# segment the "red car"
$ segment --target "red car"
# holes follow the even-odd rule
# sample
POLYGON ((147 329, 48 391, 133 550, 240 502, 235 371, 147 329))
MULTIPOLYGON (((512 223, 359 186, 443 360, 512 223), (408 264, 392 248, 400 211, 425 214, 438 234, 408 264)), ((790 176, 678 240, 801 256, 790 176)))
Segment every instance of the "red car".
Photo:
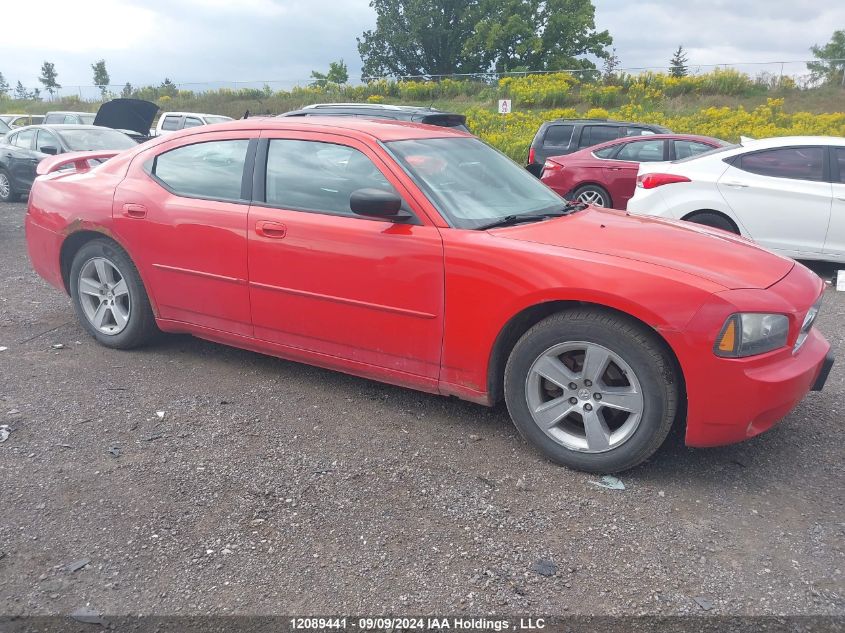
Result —
POLYGON ((55 287, 69 293, 82 326, 104 346, 125 349, 146 343, 159 331, 188 333, 214 341, 429 392, 455 396, 489 406, 503 398, 521 434, 554 461, 587 471, 610 472, 631 468, 657 451, 673 424, 686 424, 686 443, 696 447, 736 442, 763 432, 782 418, 812 389, 820 389, 832 363, 827 342, 813 326, 824 287, 819 278, 803 266, 722 231, 568 203, 519 166, 468 133, 414 123, 311 117, 304 119, 250 119, 186 130, 117 154, 105 152, 57 156, 43 160, 28 203, 26 226, 29 253, 35 270, 55 287), (89 158, 112 158, 90 170, 89 158))
POLYGON ((724 141, 705 136, 670 134, 657 134, 618 139, 587 148, 567 155, 549 157, 544 164, 540 180, 565 198, 603 207, 609 207, 625 210, 628 201, 634 194, 639 163, 665 161, 687 158, 729 144, 724 141))

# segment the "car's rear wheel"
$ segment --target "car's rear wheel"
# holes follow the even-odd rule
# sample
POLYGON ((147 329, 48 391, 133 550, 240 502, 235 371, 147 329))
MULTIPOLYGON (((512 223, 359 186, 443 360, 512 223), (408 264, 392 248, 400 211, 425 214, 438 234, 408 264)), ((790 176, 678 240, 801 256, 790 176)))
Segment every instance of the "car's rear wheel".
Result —
POLYGON ((645 327, 616 313, 597 309, 575 309, 550 316, 526 332, 516 344, 509 358, 505 373, 505 398, 513 421, 524 437, 554 462, 585 471, 611 473, 634 467, 652 455, 664 441, 676 417, 679 395, 678 379, 672 359, 662 343, 645 327))
POLYGON ((695 223, 727 231, 736 234, 740 234, 738 228, 731 219, 719 213, 715 212, 704 211, 695 213, 687 217, 686 220, 695 223))
POLYGON ((12 202, 17 196, 12 186, 11 179, 8 173, 5 169, 0 168, 0 202, 12 202))
POLYGON ((573 200, 599 207, 611 207, 612 205, 609 193, 604 189, 596 185, 585 185, 576 189, 572 196, 573 200))
POLYGON ((126 252, 118 245, 110 240, 96 239, 85 244, 76 254, 72 263, 70 275, 70 290, 76 313, 83 327, 99 342, 107 347, 129 349, 149 342, 158 331, 147 294, 136 268, 126 252))

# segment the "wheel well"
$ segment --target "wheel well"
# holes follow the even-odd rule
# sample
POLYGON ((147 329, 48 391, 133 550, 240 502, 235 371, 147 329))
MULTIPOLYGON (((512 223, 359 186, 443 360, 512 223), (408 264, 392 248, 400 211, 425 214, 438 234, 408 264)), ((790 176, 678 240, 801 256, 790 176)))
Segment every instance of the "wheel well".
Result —
POLYGON ((700 209, 687 214, 682 219, 686 221, 691 221, 695 216, 707 213, 717 215, 723 218, 731 224, 735 230, 737 234, 741 234, 741 233, 735 221, 726 214, 720 211, 712 209, 700 209))
POLYGON ((506 363, 516 343, 528 330, 548 316, 575 307, 590 307, 600 310, 614 313, 647 329, 664 348, 672 360, 676 374, 680 382, 679 391, 684 409, 685 405, 686 392, 684 374, 677 357, 671 347, 658 331, 641 320, 625 312, 599 304, 575 301, 552 301, 528 307, 510 319, 501 330, 494 344, 488 368, 488 391, 491 403, 499 402, 504 396, 504 375, 506 363))
POLYGON ((87 243, 95 239, 104 239, 112 241, 106 236, 96 231, 82 230, 73 233, 66 238, 62 244, 60 252, 60 269, 65 289, 69 294, 70 290, 69 280, 72 263, 77 252, 87 243))

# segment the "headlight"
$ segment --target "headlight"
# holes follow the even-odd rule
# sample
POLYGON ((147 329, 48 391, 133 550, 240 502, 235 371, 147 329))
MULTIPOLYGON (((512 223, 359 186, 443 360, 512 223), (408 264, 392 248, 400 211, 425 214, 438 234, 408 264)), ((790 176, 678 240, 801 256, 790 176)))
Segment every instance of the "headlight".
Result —
POLYGON ((729 316, 715 342, 714 351, 718 356, 735 358, 761 354, 785 346, 788 337, 789 323, 788 319, 785 315, 777 314, 747 313, 739 313, 729 316))
POLYGON ((803 322, 792 352, 796 354, 805 341, 819 312, 824 294, 822 295, 812 307, 808 311, 803 322))

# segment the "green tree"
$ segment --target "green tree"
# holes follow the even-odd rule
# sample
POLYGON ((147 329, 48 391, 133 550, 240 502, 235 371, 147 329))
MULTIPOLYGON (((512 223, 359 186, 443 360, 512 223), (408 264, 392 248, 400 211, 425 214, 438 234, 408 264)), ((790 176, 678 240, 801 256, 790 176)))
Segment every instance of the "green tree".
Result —
POLYGON ((121 92, 121 97, 128 98, 132 97, 134 90, 131 83, 127 82, 124 86, 121 92))
POLYGON ((472 37, 474 28, 479 19, 481 0, 442 0, 436 4, 428 0, 371 0, 370 5, 377 14, 376 29, 366 31, 357 39, 359 52, 363 62, 362 75, 366 78, 386 76, 451 74, 456 73, 478 72, 483 68, 480 52, 465 50, 465 43, 472 37))
POLYGON ((673 77, 684 77, 688 75, 687 54, 682 45, 679 45, 678 49, 674 53, 670 61, 669 74, 673 77))
POLYGON ((41 74, 38 80, 52 97, 57 90, 61 88, 61 86, 57 81, 58 74, 53 63, 46 61, 42 65, 41 70, 41 74))
POLYGON ((160 96, 168 96, 172 98, 178 95, 178 90, 176 86, 169 78, 165 78, 165 79, 159 87, 158 91, 160 96))
POLYGON ((0 99, 8 96, 10 90, 10 86, 5 78, 0 71, 0 99))
POLYGON ((809 62, 806 67, 812 74, 813 80, 831 84, 841 83, 845 87, 845 30, 838 30, 833 33, 831 41, 824 46, 813 45, 810 49, 817 61, 809 62))
POLYGON ((26 89, 23 85, 19 79, 14 90, 14 95, 15 99, 22 100, 26 100, 31 98, 30 94, 28 93, 26 89))
POLYGON ((481 0, 481 18, 473 28, 473 34, 466 43, 465 52, 473 51, 481 55, 482 65, 485 69, 493 68, 500 73, 519 65, 532 70, 564 70, 595 69, 595 64, 581 56, 590 55, 603 59, 607 58, 612 39, 608 31, 597 31, 595 25, 595 8, 591 0, 481 0))
POLYGON ((346 84, 349 78, 348 69, 342 58, 339 61, 330 63, 328 72, 324 74, 317 71, 311 71, 311 77, 312 81, 310 85, 324 88, 330 85, 339 85, 346 84))
POLYGON ((105 61, 102 59, 92 64, 93 77, 94 85, 100 88, 101 94, 105 99, 108 90, 108 86, 110 82, 110 77, 107 71, 105 61))
POLYGON ((616 48, 614 46, 604 60, 602 71, 602 79, 607 84, 611 84, 616 80, 617 76, 616 74, 621 62, 616 52, 616 48))

